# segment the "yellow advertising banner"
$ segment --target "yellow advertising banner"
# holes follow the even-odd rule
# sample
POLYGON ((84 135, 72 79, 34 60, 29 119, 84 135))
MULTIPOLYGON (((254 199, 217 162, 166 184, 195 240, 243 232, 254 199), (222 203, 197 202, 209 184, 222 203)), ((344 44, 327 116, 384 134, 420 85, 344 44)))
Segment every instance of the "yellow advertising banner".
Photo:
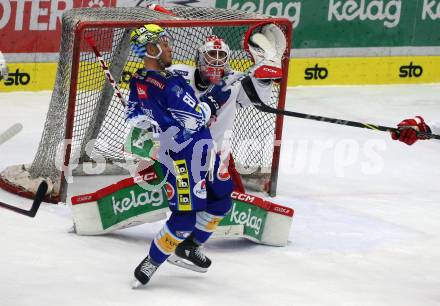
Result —
MULTIPOLYGON (((294 58, 290 60, 288 86, 327 85, 369 85, 433 83, 440 83, 440 56, 397 56, 395 57, 356 57, 334 58, 294 58)), ((54 85, 57 63, 8 63, 9 73, 8 78, 0 82, 0 92, 11 91, 29 91, 52 90, 54 85)), ((125 71, 120 81, 121 87, 126 88, 134 71, 125 71)), ((100 66, 96 63, 84 63, 79 67, 84 70, 86 66, 92 67, 96 74, 100 75, 100 66)), ((78 90, 85 90, 93 88, 78 88, 78 90)), ((104 83, 104 73, 101 79, 104 83)))
POLYGON ((30 91, 53 90, 57 66, 57 63, 8 63, 9 74, 7 78, 0 82, 0 92, 19 91, 30 91))
POLYGON ((335 58, 297 58, 291 59, 289 67, 289 86, 308 85, 361 85, 384 84, 402 84, 433 83, 440 82, 440 56, 397 56, 393 57, 357 57, 335 58))

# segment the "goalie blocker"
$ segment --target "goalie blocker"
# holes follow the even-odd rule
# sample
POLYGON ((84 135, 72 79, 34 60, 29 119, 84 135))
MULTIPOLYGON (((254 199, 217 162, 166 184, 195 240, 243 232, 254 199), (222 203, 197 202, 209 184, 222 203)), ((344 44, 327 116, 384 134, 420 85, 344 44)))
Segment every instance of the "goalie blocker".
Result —
MULTIPOLYGON (((140 183, 159 184, 161 175, 157 173, 157 164, 140 176, 134 178, 130 177, 92 193, 71 197, 73 219, 76 233, 80 235, 100 235, 124 228, 165 219, 168 208, 168 199, 172 196, 174 191, 171 186, 167 184, 162 188, 150 191, 142 188, 140 183)), ((275 246, 285 246, 287 243, 294 211, 292 208, 279 205, 249 194, 234 192, 231 195, 233 202, 232 208, 220 223, 213 237, 227 238, 232 237, 242 237, 258 243, 275 246)))

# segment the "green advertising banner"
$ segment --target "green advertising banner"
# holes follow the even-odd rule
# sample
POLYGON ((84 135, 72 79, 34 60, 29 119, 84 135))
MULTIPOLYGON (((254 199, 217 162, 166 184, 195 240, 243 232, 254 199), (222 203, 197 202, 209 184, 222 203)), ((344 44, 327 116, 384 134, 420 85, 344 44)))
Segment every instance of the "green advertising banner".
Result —
POLYGON ((293 47, 298 49, 313 48, 342 48, 367 47, 440 46, 440 0, 291 0, 216 0, 216 7, 257 12, 274 16, 287 18, 291 21, 294 28, 293 47))
POLYGON ((136 185, 122 189, 114 193, 102 198, 97 201, 102 223, 103 229, 106 229, 116 224, 135 216, 145 213, 168 207, 168 201, 166 191, 165 189, 161 189, 149 191, 138 185, 136 185))
POLYGON ((244 235, 252 237, 258 240, 261 240, 261 237, 264 230, 264 226, 267 215, 267 211, 260 207, 244 202, 233 200, 233 205, 230 211, 222 220, 218 226, 238 225, 239 224, 244 226, 244 235))
POLYGON ((122 188, 108 194, 97 200, 100 215, 103 229, 106 229, 123 221, 141 214, 154 211, 168 207, 168 202, 167 189, 161 187, 153 188, 162 182, 164 176, 160 164, 155 161, 151 169, 155 171, 151 172, 158 177, 147 182, 143 182, 122 188), (146 186, 143 184, 149 184, 146 186))

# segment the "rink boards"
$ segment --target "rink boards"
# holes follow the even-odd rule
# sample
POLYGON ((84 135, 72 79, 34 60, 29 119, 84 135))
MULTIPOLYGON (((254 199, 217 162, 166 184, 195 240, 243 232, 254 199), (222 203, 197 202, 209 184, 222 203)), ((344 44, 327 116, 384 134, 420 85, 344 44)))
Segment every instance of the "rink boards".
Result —
MULTIPOLYGON (((386 56, 384 57, 324 57, 302 58, 291 58, 289 67, 288 86, 321 85, 367 85, 436 83, 440 82, 440 56, 386 56)), ((10 73, 8 78, 0 83, 0 91, 29 91, 52 90, 55 79, 57 63, 8 63, 10 73)), ((128 83, 133 71, 126 71, 120 81, 123 87, 128 83)))

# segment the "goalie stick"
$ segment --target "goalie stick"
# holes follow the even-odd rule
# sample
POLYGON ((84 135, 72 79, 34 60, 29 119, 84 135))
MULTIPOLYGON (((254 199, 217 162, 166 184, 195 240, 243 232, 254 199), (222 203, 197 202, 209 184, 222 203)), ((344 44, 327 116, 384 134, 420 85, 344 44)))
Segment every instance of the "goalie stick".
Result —
POLYGON ((48 184, 44 181, 42 181, 39 186, 37 191, 32 205, 30 209, 28 210, 20 208, 19 207, 0 202, 0 207, 4 208, 23 215, 33 218, 36 214, 46 194, 48 188, 48 184))
MULTIPOLYGON (((244 89, 249 98, 256 108, 263 112, 286 116, 312 120, 330 123, 334 124, 345 125, 354 127, 370 129, 375 130, 386 132, 395 132, 399 134, 400 130, 396 128, 372 124, 368 123, 364 123, 346 120, 327 117, 308 114, 278 109, 265 104, 259 97, 251 80, 249 77, 246 77, 241 80, 244 89)), ((433 134, 421 132, 417 132, 417 135, 425 137, 427 139, 435 139, 440 140, 440 135, 433 134)))

